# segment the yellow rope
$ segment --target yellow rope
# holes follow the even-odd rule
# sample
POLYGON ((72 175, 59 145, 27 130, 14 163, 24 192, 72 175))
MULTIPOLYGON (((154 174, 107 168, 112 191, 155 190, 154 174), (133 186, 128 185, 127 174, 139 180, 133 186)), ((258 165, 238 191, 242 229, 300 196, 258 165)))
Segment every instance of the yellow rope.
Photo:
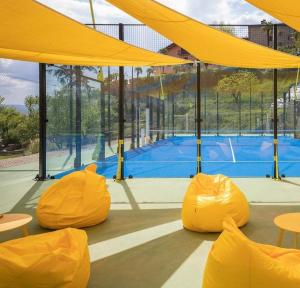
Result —
POLYGON ((161 73, 159 72, 160 83, 161 91, 162 98, 164 101, 165 97, 164 94, 164 90, 163 86, 161 73))
POLYGON ((96 29, 95 21, 95 17, 94 12, 93 5, 92 1, 94 0, 89 0, 90 5, 90 9, 93 25, 94 29, 96 29))

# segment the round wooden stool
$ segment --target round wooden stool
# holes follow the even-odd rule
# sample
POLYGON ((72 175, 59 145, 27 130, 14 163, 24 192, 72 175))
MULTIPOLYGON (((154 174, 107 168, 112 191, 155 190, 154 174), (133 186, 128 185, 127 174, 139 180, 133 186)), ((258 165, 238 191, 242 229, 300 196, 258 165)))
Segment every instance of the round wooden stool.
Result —
POLYGON ((0 217, 0 232, 2 232, 18 228, 21 228, 25 237, 29 235, 28 225, 27 224, 32 220, 32 216, 31 215, 23 214, 11 214, 7 213, 9 214, 2 214, 2 217, 0 217))
POLYGON ((277 227, 279 227, 279 235, 277 243, 278 247, 282 245, 285 232, 286 231, 288 231, 294 233, 294 247, 297 248, 298 246, 298 233, 300 233, 300 213, 286 213, 288 214, 284 214, 277 216, 274 220, 274 222, 277 227))

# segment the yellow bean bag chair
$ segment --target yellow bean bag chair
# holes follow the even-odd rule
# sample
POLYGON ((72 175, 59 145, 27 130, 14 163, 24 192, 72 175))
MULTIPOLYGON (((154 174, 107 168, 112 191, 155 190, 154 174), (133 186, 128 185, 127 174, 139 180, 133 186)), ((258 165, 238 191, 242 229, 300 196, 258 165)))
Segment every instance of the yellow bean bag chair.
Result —
POLYGON ((274 246, 255 243, 247 238, 237 227, 232 219, 226 219, 224 222, 224 231, 213 245, 208 258, 205 270, 202 288, 222 288, 226 287, 235 288, 300 288, 300 250, 279 248, 274 246))
POLYGON ((42 195, 37 206, 36 214, 40 225, 43 227, 51 229, 59 229, 68 227, 81 228, 95 225, 102 222, 107 218, 110 208, 110 196, 107 190, 105 177, 101 176, 96 173, 96 165, 92 164, 83 171, 77 171, 66 176, 59 180, 47 189, 42 195))
POLYGON ((199 232, 219 232, 223 230, 223 221, 226 216, 231 216, 236 222, 239 227, 244 225, 248 222, 249 216, 249 206, 247 200, 244 195, 231 179, 223 175, 215 175, 197 174, 193 179, 187 190, 183 203, 182 216, 183 225, 186 229, 199 232))
POLYGON ((87 242, 87 236, 85 232, 77 229, 69 228, 61 230, 27 237, 5 242, 0 244, 0 288, 40 288, 44 287, 51 288, 86 288, 88 283, 90 272, 90 263, 87 242))

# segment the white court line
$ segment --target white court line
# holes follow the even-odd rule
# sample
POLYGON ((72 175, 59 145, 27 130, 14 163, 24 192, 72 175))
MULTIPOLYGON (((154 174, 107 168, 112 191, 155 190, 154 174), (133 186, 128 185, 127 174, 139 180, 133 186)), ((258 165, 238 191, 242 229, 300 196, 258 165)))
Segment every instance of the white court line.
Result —
POLYGON ((89 246, 90 262, 94 262, 99 260, 127 250, 146 243, 158 238, 162 237, 175 232, 182 230, 183 228, 181 220, 175 221, 153 227, 145 229, 135 232, 127 234, 111 239, 96 243, 89 246))
POLYGON ((229 136, 228 140, 229 138, 229 142, 231 150, 233 160, 234 164, 236 161, 233 149, 231 141, 231 139, 229 136))
POLYGON ((212 246, 213 241, 203 241, 198 247, 183 263, 171 276, 164 284, 161 288, 171 288, 175 287, 188 288, 197 288, 201 287, 202 283, 205 266, 208 255, 210 250, 212 246))

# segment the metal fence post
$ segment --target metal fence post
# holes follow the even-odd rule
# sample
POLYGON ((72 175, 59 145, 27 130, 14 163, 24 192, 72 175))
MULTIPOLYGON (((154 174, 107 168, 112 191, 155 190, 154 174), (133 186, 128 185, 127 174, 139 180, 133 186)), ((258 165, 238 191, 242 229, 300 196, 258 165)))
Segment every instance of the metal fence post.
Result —
POLYGON ((149 118, 150 134, 149 132, 151 141, 152 143, 153 139, 153 98, 151 95, 149 98, 149 118))
POLYGON ((286 135, 286 93, 283 93, 283 101, 284 99, 283 108, 283 131, 285 137, 286 135))
POLYGON ((175 136, 175 96, 174 94, 170 97, 172 97, 172 136, 175 136))
POLYGON ((162 131, 163 129, 162 134, 162 139, 165 139, 165 98, 163 98, 162 101, 162 131))
POLYGON ((137 103, 136 116, 136 125, 137 131, 136 135, 137 139, 136 140, 138 149, 140 146, 140 136, 141 138, 140 133, 140 95, 138 91, 136 99, 137 103))
POLYGON ((250 118, 249 120, 250 132, 252 132, 252 86, 251 77, 250 79, 249 94, 249 105, 250 115, 249 119, 250 118))
POLYGON ((264 133, 263 132, 264 128, 263 113, 264 112, 263 105, 263 99, 264 95, 262 91, 261 93, 261 135, 262 137, 264 133))
POLYGON ((104 81, 100 83, 101 90, 100 95, 100 139, 99 160, 101 161, 105 161, 105 121, 105 111, 106 113, 105 104, 105 98, 104 81))
POLYGON ((196 107, 197 111, 197 116, 196 120, 197 126, 197 173, 201 173, 202 169, 201 164, 201 64, 198 60, 197 65, 197 103, 196 107))
MULTIPOLYGON (((118 105, 119 121, 119 125, 118 156, 118 164, 117 171, 116 180, 121 181, 119 180, 124 180, 124 120, 125 122, 124 115, 124 84, 125 84, 124 77, 124 67, 120 65, 119 70, 119 101, 118 105)), ((119 39, 123 41, 124 41, 124 25, 120 23, 119 26, 119 39)))
POLYGON ((39 173, 36 178, 41 181, 45 180, 46 178, 46 125, 47 121, 46 116, 47 118, 47 111, 46 107, 47 103, 46 98, 46 64, 40 62, 39 67, 39 139, 39 173))
MULTIPOLYGON (((274 69, 273 72, 273 113, 274 117, 273 121, 274 121, 273 125, 274 139, 274 167, 273 178, 276 180, 280 180, 279 172, 278 145, 278 124, 277 105, 278 91, 277 89, 278 73, 277 69, 274 69)), ((274 50, 277 50, 277 24, 274 24, 273 28, 274 50)))
POLYGON ((73 153, 73 70, 71 65, 70 68, 70 72, 69 93, 69 134, 70 132, 69 139, 69 155, 72 155, 73 153))
POLYGON ((134 94, 134 69, 132 66, 131 75, 131 149, 135 149, 135 114, 135 106, 134 99, 135 101, 134 94))
POLYGON ((217 116, 217 136, 219 136, 219 94, 220 93, 216 92, 216 102, 217 116))
POLYGON ((239 108, 239 135, 240 137, 242 133, 241 132, 242 128, 241 121, 242 121, 241 117, 242 101, 242 96, 240 92, 239 94, 239 98, 238 96, 239 102, 238 106, 239 108))
POLYGON ((107 110, 108 116, 108 120, 107 118, 108 124, 108 145, 111 146, 111 114, 111 73, 109 65, 108 68, 108 80, 107 78, 108 84, 108 112, 107 110))
POLYGON ((76 113, 75 128, 76 137, 75 146, 76 154, 74 164, 75 169, 79 169, 81 166, 81 115, 81 70, 80 66, 75 66, 76 84, 76 97, 75 108, 76 106, 75 113, 76 113))
POLYGON ((157 142, 160 138, 160 108, 161 104, 160 95, 160 90, 159 93, 159 97, 157 99, 157 133, 156 140, 157 142))

